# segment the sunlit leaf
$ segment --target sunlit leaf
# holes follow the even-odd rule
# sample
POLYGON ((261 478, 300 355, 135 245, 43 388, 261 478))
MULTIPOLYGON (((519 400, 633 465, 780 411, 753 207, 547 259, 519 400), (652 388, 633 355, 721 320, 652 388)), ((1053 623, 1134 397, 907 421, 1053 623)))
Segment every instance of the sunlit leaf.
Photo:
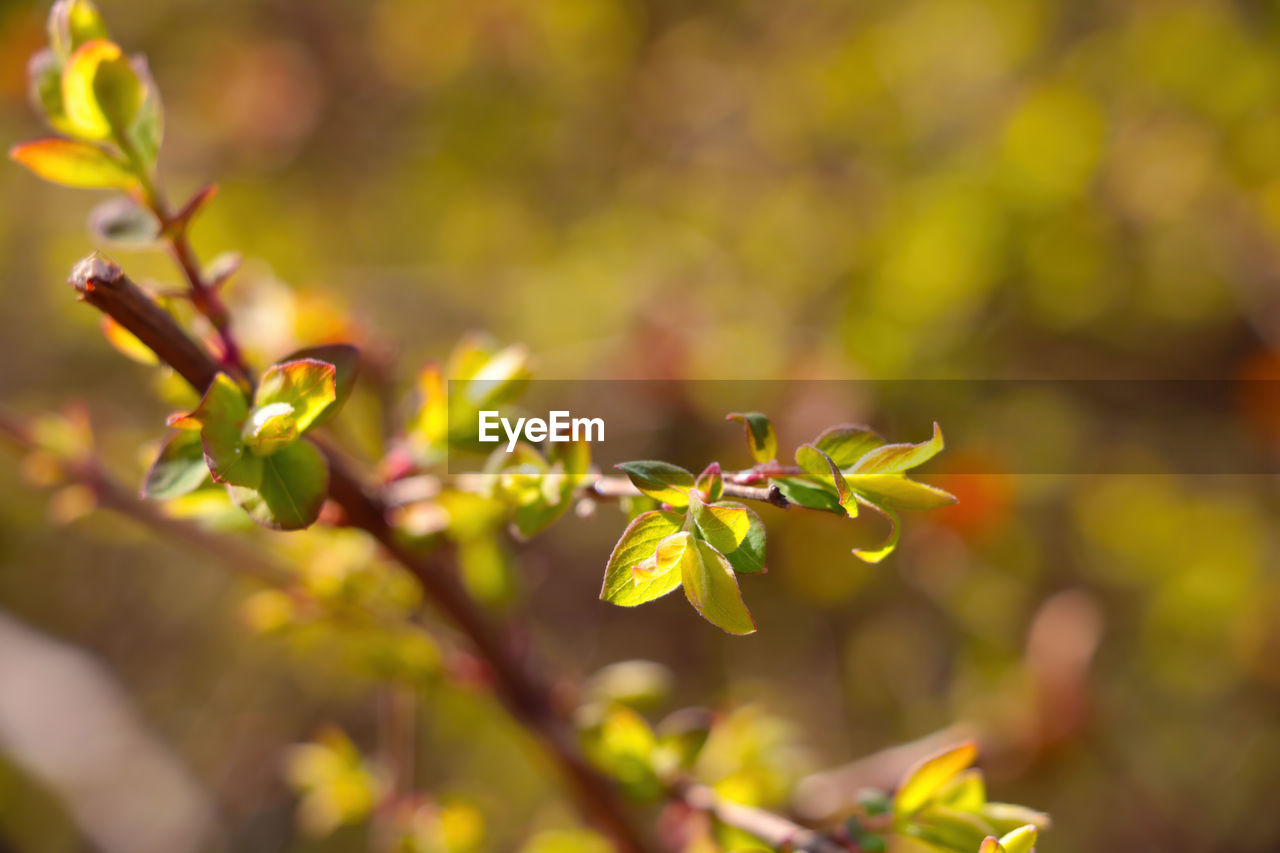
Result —
POLYGON ((847 474, 843 477, 850 488, 873 503, 898 509, 910 509, 915 510, 932 509, 955 504, 956 498, 944 490, 909 479, 901 474, 847 474))
POLYGON ((158 500, 168 500, 188 494, 201 486, 209 476, 209 470, 205 460, 203 446, 198 433, 187 431, 174 432, 164 443, 156 459, 148 470, 142 491, 145 497, 158 500))
POLYGON ((997 839, 993 837, 986 837, 983 841, 979 849, 979 853, 1008 853, 997 839))
POLYGON ((746 412, 744 413, 731 413, 725 416, 727 420, 737 420, 743 422, 745 435, 752 455, 757 463, 765 463, 777 457, 777 437, 772 424, 768 417, 758 412, 746 412))
POLYGON ((666 574, 637 578, 633 572, 634 568, 654 556, 658 544, 667 537, 679 531, 684 521, 683 517, 676 513, 655 510, 640 514, 628 525, 610 555, 601 592, 601 599, 620 606, 633 607, 669 593, 681 584, 679 571, 671 571, 666 574))
POLYGON ((66 116, 62 98, 62 85, 61 80, 62 62, 52 50, 46 49, 34 54, 28 64, 29 95, 34 107, 43 115, 52 128, 62 133, 70 134, 73 130, 66 116))
POLYGON ((329 420, 337 414, 354 389, 359 372, 360 362, 360 350, 351 344, 328 344, 299 350, 282 361, 287 362, 310 359, 334 365, 335 399, 320 412, 311 423, 311 428, 321 425, 329 420))
POLYGON ((825 489, 822 485, 801 477, 778 477, 770 480, 790 503, 809 509, 832 512, 842 516, 847 515, 847 511, 841 506, 833 487, 825 489))
POLYGON ((689 504, 688 491, 695 486, 695 478, 690 472, 678 466, 666 462, 645 460, 621 463, 615 466, 627 474, 631 481, 641 492, 654 499, 672 506, 681 507, 689 504))
POLYGON ((723 494, 723 478, 721 467, 718 462, 713 462, 696 478, 695 487, 705 496, 708 501, 718 501, 723 494))
POLYGON ((842 424, 824 430, 811 444, 828 455, 840 469, 844 469, 850 467, 869 451, 885 444, 884 438, 870 428, 862 425, 842 424))
POLYGON ((984 777, 980 770, 972 768, 956 776, 939 789, 936 799, 941 804, 955 809, 978 812, 987 801, 984 777))
POLYGON ((1004 834, 1026 825, 1032 825, 1042 832, 1050 827, 1051 820, 1048 814, 1019 805, 995 802, 988 802, 979 810, 984 819, 993 826, 998 833, 1004 834))
POLYGON ((901 473, 925 463, 939 453, 944 447, 944 439, 939 425, 935 422, 932 437, 927 441, 917 444, 890 444, 879 447, 866 453, 850 469, 849 474, 890 474, 901 473))
POLYGON ((728 633, 740 635, 754 633, 756 627, 744 602, 733 570, 726 558, 705 542, 689 537, 679 560, 681 576, 686 595, 691 604, 710 622, 728 633))
POLYGON ((129 136, 136 150, 147 166, 153 167, 158 157, 164 134, 164 114, 162 100, 146 59, 140 56, 132 59, 134 70, 144 89, 144 96, 136 117, 129 129, 129 136))
POLYGON ((318 449, 308 441, 295 441, 267 457, 252 457, 261 461, 262 467, 259 486, 255 489, 232 486, 229 491, 234 501, 245 510, 258 523, 274 529, 293 530, 305 528, 317 519, 327 494, 329 473, 327 462, 318 449))
POLYGON ((100 321, 100 328, 105 338, 111 346, 131 360, 141 364, 154 365, 159 364, 159 359, 150 348, 130 332, 109 316, 103 315, 100 321))
POLYGON ((901 537, 901 524, 896 512, 888 508, 872 504, 867 505, 886 518, 891 525, 890 532, 882 544, 874 548, 853 549, 852 553, 863 561, 874 564, 880 562, 888 556, 896 549, 901 537))
POLYGON ((898 788, 894 802, 894 811, 896 815, 903 817, 912 815, 929 803, 944 785, 973 764, 977 756, 977 746, 971 740, 948 750, 924 759, 908 770, 898 788))
POLYGON ((97 189, 128 189, 136 186, 137 180, 125 165, 95 145, 65 139, 43 139, 14 146, 9 152, 10 158, 24 166, 45 180, 71 187, 97 189))
POLYGON ((947 850, 960 851, 976 850, 987 836, 996 831, 976 814, 943 806, 933 805, 912 817, 910 824, 902 828, 905 833, 947 850))
POLYGON ((75 134, 85 139, 98 140, 114 136, 118 139, 125 138, 143 102, 146 92, 131 63, 122 53, 118 45, 98 38, 78 47, 68 60, 62 72, 63 108, 75 134))
POLYGON ((281 403, 289 405, 292 410, 291 415, 299 435, 305 433, 337 398, 335 365, 315 358, 301 358, 272 365, 262 376, 255 398, 255 407, 260 408, 281 403))
POLYGON ((1006 834, 999 840, 1006 853, 1031 853, 1036 844, 1038 833, 1035 825, 1027 825, 1006 834))

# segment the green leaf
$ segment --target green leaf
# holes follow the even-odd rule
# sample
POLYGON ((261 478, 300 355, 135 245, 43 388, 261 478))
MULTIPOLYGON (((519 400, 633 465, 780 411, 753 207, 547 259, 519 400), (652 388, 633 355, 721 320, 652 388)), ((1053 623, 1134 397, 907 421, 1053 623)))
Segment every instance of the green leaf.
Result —
POLYGON ((975 742, 967 741, 957 746, 928 757, 918 762, 908 770, 898 788, 894 801, 894 814, 899 817, 909 817, 927 805, 946 784, 973 764, 977 756, 977 748, 975 742))
POLYGON ((956 498, 944 490, 912 480, 901 474, 876 474, 872 475, 846 474, 845 479, 850 488, 873 503, 898 509, 932 509, 955 504, 956 498))
POLYGON ((936 798, 938 803, 958 810, 978 812, 987 801, 984 777, 980 770, 972 768, 956 776, 939 790, 936 798))
POLYGON ((691 604, 710 622, 728 633, 742 635, 753 633, 756 627, 743 601, 734 572, 726 558, 705 542, 694 539, 688 533, 679 533, 670 538, 684 537, 679 558, 680 573, 686 596, 691 604))
POLYGON ((747 412, 745 413, 731 413, 725 416, 727 420, 737 420, 743 422, 745 435, 752 455, 757 463, 765 463, 777 457, 777 437, 771 422, 767 416, 758 412, 747 412))
POLYGON ((148 471, 142 490, 144 497, 159 500, 167 500, 183 496, 200 487, 209 475, 199 434, 191 431, 178 431, 169 437, 162 446, 160 452, 148 471))
POLYGON ((932 437, 927 441, 917 444, 894 444, 884 445, 868 452, 851 467, 849 474, 891 474, 900 473, 923 464, 938 454, 945 446, 940 426, 935 422, 932 437))
POLYGON ((849 517, 856 517, 858 512, 856 499, 840 469, 830 457, 822 451, 811 445, 805 444, 796 449, 796 461, 800 468, 824 484, 834 487, 838 503, 849 517))
POLYGON ((89 41, 108 38, 108 32, 101 15, 93 3, 88 0, 57 0, 51 8, 47 24, 50 43, 52 52, 62 60, 68 58, 74 50, 89 41))
POLYGON ((689 503, 688 492, 695 484, 695 478, 690 472, 680 467, 661 461, 635 461, 617 464, 616 468, 625 472, 636 487, 647 496, 675 507, 685 506, 689 503))
POLYGON ((301 358, 272 365, 263 375, 255 397, 255 406, 260 409, 275 404, 285 403, 292 408, 291 416, 299 434, 305 433, 337 398, 335 365, 315 358, 301 358))
POLYGON ((129 130, 129 136, 137 152, 149 168, 154 168, 163 139, 164 129, 164 118, 163 105, 158 88, 145 58, 138 56, 132 60, 134 70, 144 90, 144 97, 135 119, 129 130))
POLYGON ((806 478, 798 477, 779 477, 770 479, 770 483, 777 486, 782 494, 791 503, 809 509, 827 511, 844 516, 848 513, 841 505, 833 489, 828 489, 806 478))
POLYGON ((302 349, 292 354, 283 361, 316 360, 333 365, 335 369, 335 399, 317 415, 311 425, 312 429, 328 421, 337 414, 354 389, 360 366, 360 350, 351 344, 329 344, 302 349))
POLYGON ((913 817, 911 823, 903 829, 907 834, 948 850, 968 852, 977 849, 994 830, 978 816, 970 812, 961 811, 942 806, 933 806, 913 817))
POLYGON ((723 478, 721 467, 718 462, 712 462, 696 479, 695 486, 705 497, 709 501, 718 501, 723 494, 723 478))
POLYGON ((329 470, 327 462, 319 450, 308 441, 297 441, 266 457, 256 457, 263 465, 260 483, 257 489, 231 486, 229 492, 236 503, 248 512, 256 522, 270 528, 284 530, 297 530, 311 525, 318 517, 328 491, 329 470))
POLYGON ((1036 844, 1038 833, 1035 825, 1027 825, 1008 833, 1001 838, 999 843, 1007 853, 1031 853, 1036 844))
POLYGON ((129 189, 137 185, 137 179, 125 165, 103 150, 91 144, 62 139, 49 138, 16 145, 9 150, 10 158, 24 166, 43 179, 69 187, 97 189, 129 189))
POLYGON ((226 373, 218 373, 210 385, 196 410, 187 415, 171 419, 170 424, 181 429, 189 429, 191 425, 199 425, 206 460, 215 481, 230 485, 257 488, 262 474, 261 458, 253 454, 245 445, 241 435, 242 426, 249 413, 247 400, 239 386, 226 373))
POLYGON ((110 138, 124 139, 138 114, 146 93, 133 67, 117 45, 109 41, 99 39, 89 41, 78 47, 67 62, 62 73, 62 89, 64 110, 75 134, 85 139, 98 140, 110 138))
POLYGON ((89 230, 98 240, 110 246, 129 249, 140 249, 156 246, 160 233, 160 227, 153 214, 128 197, 110 198, 93 209, 89 216, 89 230))
POLYGON ((978 811, 985 820, 993 826, 998 833, 1007 833, 1026 825, 1033 825, 1042 831, 1050 827, 1051 821, 1048 814, 1019 805, 994 802, 988 802, 978 811))
POLYGON ((269 456, 296 440, 300 435, 294 410, 291 404, 281 401, 260 406, 251 411, 243 425, 240 433, 241 441, 257 456, 269 456))
POLYGON ((825 453, 842 469, 852 466, 867 452, 885 444, 884 438, 867 426, 852 424, 844 424, 831 427, 821 433, 811 444, 825 453))
POLYGON ((636 606, 670 593, 681 583, 679 571, 669 571, 664 574, 651 572, 636 576, 634 569, 654 557, 658 545, 662 540, 679 531, 685 519, 680 514, 655 510, 638 515, 624 531, 609 557, 600 598, 616 605, 628 607, 636 606))

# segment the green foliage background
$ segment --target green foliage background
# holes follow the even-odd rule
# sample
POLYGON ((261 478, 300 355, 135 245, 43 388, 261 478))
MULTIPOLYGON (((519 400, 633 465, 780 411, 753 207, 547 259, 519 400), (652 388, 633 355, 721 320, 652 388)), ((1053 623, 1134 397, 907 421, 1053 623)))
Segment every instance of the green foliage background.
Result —
MULTIPOLYGON (((1280 7, 1273 3, 908 0, 904 2, 599 0, 102 2, 115 36, 149 56, 169 113, 164 171, 178 196, 213 178, 222 190, 193 232, 198 246, 254 257, 238 298, 260 341, 288 337, 272 323, 326 330, 350 307, 360 326, 402 350, 402 380, 472 327, 529 344, 548 378, 1274 377, 1280 228, 1280 7), (273 276, 300 289, 297 302, 272 285, 273 276)), ((1274 794, 1280 757, 1280 602, 1274 484, 1261 477, 952 477, 960 507, 912 520, 903 549, 882 567, 853 560, 848 526, 796 513, 770 520, 770 575, 749 582, 761 636, 726 638, 673 600, 625 614, 595 601, 617 518, 563 522, 521 555, 525 616, 565 670, 584 674, 617 658, 646 657, 674 667, 679 701, 742 702, 792 721, 792 736, 755 733, 765 782, 852 758, 963 719, 1000 736, 990 764, 993 792, 1053 813, 1052 849, 1264 851, 1280 842, 1274 794), (1072 680, 1069 649, 1088 648, 1096 630, 1101 644, 1087 680, 1072 680)), ((48 631, 97 650, 224 810, 240 849, 356 850, 358 835, 311 843, 292 834, 291 796, 270 756, 334 718, 357 737, 371 729, 367 681, 332 667, 323 642, 298 648, 244 632, 235 615, 243 591, 199 559, 100 518, 51 533, 45 510, 9 462, 0 463, 0 606, 48 631)), ((154 439, 167 408, 138 392, 147 374, 117 357, 61 282, 86 245, 87 194, 56 191, 15 167, 0 169, 1 398, 26 410, 86 399, 117 470, 137 479, 139 442, 154 439)), ((420 753, 428 787, 478 804, 494 849, 507 849, 529 824, 565 821, 536 761, 497 711, 477 697, 438 687, 426 698, 420 753)), ((0 4, 0 124, 7 144, 39 133, 24 94, 24 58, 43 43, 43 3, 0 4)), ((65 813, 36 786, 0 761, 0 833, 41 850, 74 850, 65 813)), ((1087 428, 1067 400, 1037 398, 1006 414, 1012 426, 1069 454, 1087 428)), ((163 257, 128 258, 135 278, 168 276, 163 257)), ((1274 438, 1268 410, 1221 411, 1224 423, 1246 416, 1274 438)), ((739 453, 740 434, 706 418, 705 430, 739 453)), ((990 447, 980 465, 1001 471, 1001 447, 990 447)), ((758 800, 774 803, 786 794, 761 781, 758 800)))

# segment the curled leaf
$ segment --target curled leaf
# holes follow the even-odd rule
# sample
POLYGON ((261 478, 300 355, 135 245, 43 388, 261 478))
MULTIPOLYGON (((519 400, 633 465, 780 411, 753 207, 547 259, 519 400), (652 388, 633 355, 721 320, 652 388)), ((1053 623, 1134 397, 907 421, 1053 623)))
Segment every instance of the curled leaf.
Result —
POLYGON ((897 816, 906 817, 916 813, 930 802, 943 786, 973 764, 977 756, 977 745, 971 741, 967 741, 952 748, 923 759, 908 770, 898 788, 894 801, 894 812, 897 816))
POLYGON ((758 412, 746 412, 744 413, 731 413, 725 416, 727 420, 737 420, 743 422, 745 434, 752 455, 757 463, 765 463, 777 457, 777 437, 771 422, 767 416, 758 412))
POLYGON ((632 482, 641 492, 655 500, 677 507, 686 506, 689 502, 688 491, 695 486, 695 478, 690 472, 678 466, 660 461, 644 460, 621 463, 615 466, 626 473, 632 482))
POLYGON ((684 519, 677 513, 655 510, 638 515, 626 528, 613 550, 608 561, 600 599, 620 606, 633 607, 667 594, 680 585, 680 573, 675 571, 661 572, 649 570, 648 566, 638 575, 633 571, 654 556, 660 542, 680 530, 684 519))
POLYGON ((255 406, 260 409, 275 404, 286 403, 291 409, 290 416, 299 435, 309 430, 326 410, 337 398, 335 365, 315 358, 301 358, 272 365, 263 375, 255 396, 255 406))
POLYGON ((892 474, 901 473, 925 463, 944 449, 944 439, 939 425, 935 422, 933 426, 933 435, 929 440, 916 444, 905 443, 884 445, 866 453, 850 469, 850 474, 892 474))
POLYGON ((811 445, 805 444, 796 449, 796 461, 800 468, 823 484, 831 486, 835 492, 838 503, 849 517, 856 517, 858 512, 856 499, 840 469, 830 457, 822 451, 811 445))
POLYGON ((867 426, 852 424, 842 424, 825 429, 811 444, 825 453, 842 469, 852 466, 869 451, 885 444, 884 438, 867 426))

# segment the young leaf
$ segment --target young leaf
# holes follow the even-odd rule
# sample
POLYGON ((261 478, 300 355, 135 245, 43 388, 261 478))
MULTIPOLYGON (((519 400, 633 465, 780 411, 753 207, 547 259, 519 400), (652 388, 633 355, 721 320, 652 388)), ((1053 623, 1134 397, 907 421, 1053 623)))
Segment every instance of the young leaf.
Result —
POLYGON ((299 435, 299 431, 293 407, 288 403, 276 402, 255 408, 249 415, 241 429, 241 439, 251 452, 259 456, 269 456, 297 439, 299 435))
POLYGON ((844 469, 853 465, 867 452, 885 444, 885 439, 869 427, 853 424, 845 424, 831 427, 821 433, 811 444, 828 455, 840 469, 844 469))
POLYGON ((1007 853, 1031 853, 1036 844, 1038 833, 1035 825, 1027 825, 1008 833, 1001 838, 999 843, 1007 853))
POLYGON ((67 59, 77 48, 89 41, 108 38, 107 28, 98 10, 90 0, 57 0, 51 8, 48 20, 48 34, 52 52, 62 60, 67 59))
POLYGON ((705 542, 689 537, 679 560, 681 577, 688 600, 707 620, 728 633, 742 635, 753 633, 756 627, 743 601, 736 577, 726 558, 705 542))
POLYGON ((777 457, 777 437, 771 422, 767 416, 758 412, 747 412, 745 413, 731 413, 725 416, 727 420, 738 420, 743 422, 746 438, 753 457, 757 463, 765 463, 777 457))
POLYGON ((982 843, 979 849, 979 853, 1008 853, 999 841, 993 837, 988 836, 982 843))
POLYGON ((615 467, 625 472, 636 487, 647 496, 675 507, 683 507, 689 503, 688 491, 695 486, 695 478, 690 472, 680 467, 661 461, 635 461, 617 464, 615 467))
POLYGON ((254 457, 262 463, 262 474, 257 489, 232 486, 228 488, 233 500, 247 512, 258 523, 274 529, 295 530, 307 527, 317 519, 327 494, 329 475, 327 462, 318 449, 308 441, 295 441, 268 457, 254 457))
POLYGON ((865 562, 873 564, 879 563, 895 550, 900 540, 901 532, 901 523, 896 513, 891 509, 873 504, 867 504, 873 509, 889 520, 891 527, 890 532, 882 544, 873 549, 853 549, 852 553, 857 557, 865 562))
POLYGON ((137 116, 129 130, 129 136, 139 155, 147 166, 153 168, 158 158, 159 150, 163 139, 164 125, 163 107, 158 88, 151 73, 145 57, 137 56, 132 61, 134 70, 144 90, 144 99, 138 111, 137 116))
POLYGON ((189 414, 170 420, 170 424, 180 429, 190 429, 193 424, 199 425, 206 459, 215 482, 256 489, 261 479, 262 471, 261 458, 253 454, 245 445, 241 436, 241 429, 249 413, 247 401, 239 386, 227 374, 219 373, 210 385, 196 410, 189 414))
POLYGON ((846 474, 845 479, 849 487, 873 503, 898 509, 932 509, 955 504, 956 498, 944 490, 912 480, 901 474, 846 474))
POLYGON ((37 111, 43 115, 52 128, 62 133, 71 134, 73 130, 65 114, 62 98, 61 79, 62 63, 52 50, 44 49, 33 55, 27 66, 30 99, 37 111))
POLYGON ((979 848, 985 838, 995 831, 976 814, 937 805, 932 805, 912 818, 904 830, 915 837, 945 850, 971 851, 979 848))
POLYGON ((142 491, 144 497, 159 500, 168 500, 188 494, 201 486, 209 474, 200 437, 196 432, 180 431, 170 436, 165 442, 147 474, 142 491))
POLYGON ((858 512, 856 499, 838 466, 825 453, 811 445, 805 444, 796 449, 796 461, 800 468, 823 483, 834 488, 838 503, 849 517, 856 517, 858 512))
POLYGON ((89 229, 92 235, 107 245, 130 249, 140 249, 155 246, 160 234, 160 227, 154 216, 128 197, 111 198, 96 207, 89 214, 89 229))
POLYGON ((291 415, 298 434, 305 433, 337 398, 335 365, 313 358, 303 358, 272 365, 263 375, 255 397, 255 406, 261 408, 280 403, 288 404, 292 410, 291 415))
POLYGON ((602 600, 621 606, 633 607, 667 594, 680 584, 680 573, 673 571, 663 575, 653 574, 647 577, 637 578, 632 570, 655 555, 658 543, 680 530, 684 519, 680 514, 656 510, 640 514, 628 525, 610 555, 600 596, 602 600))
POLYGON ((98 39, 89 41, 78 47, 67 62, 62 74, 62 89, 64 110, 76 135, 88 140, 102 140, 113 136, 118 140, 125 138, 140 109, 146 93, 133 67, 117 45, 109 41, 98 39))
POLYGON ((703 539, 724 555, 736 551, 747 535, 750 525, 750 519, 744 507, 737 506, 709 504, 699 500, 694 500, 690 504, 696 526, 703 539))
POLYGON ((945 446, 940 426, 935 422, 932 437, 927 441, 917 444, 894 444, 884 445, 866 453, 850 469, 850 474, 890 474, 901 473, 925 463, 939 453, 945 446))
POLYGON ((125 165, 103 150, 88 143, 50 138, 16 145, 9 150, 9 157, 46 180, 71 187, 97 189, 128 189, 136 186, 137 180, 125 165))
POLYGON ((696 478, 695 487, 710 501, 718 501, 723 494, 723 478, 721 467, 718 462, 713 462, 696 478))
POLYGON ((290 355, 285 362, 307 359, 320 361, 333 365, 335 369, 335 399, 317 415, 311 425, 311 429, 328 421, 337 414, 354 389, 360 366, 360 350, 351 344, 329 344, 302 349, 290 355))
POLYGON ((909 817, 927 805, 944 785, 973 764, 977 756, 977 748, 975 742, 967 741, 957 746, 922 760, 908 770, 900 784, 894 800, 894 814, 900 817, 909 817))
POLYGON ((1042 831, 1048 829, 1051 823, 1049 815, 1020 805, 994 802, 987 802, 979 811, 982 817, 1000 833, 1007 833, 1026 825, 1032 825, 1042 831))

